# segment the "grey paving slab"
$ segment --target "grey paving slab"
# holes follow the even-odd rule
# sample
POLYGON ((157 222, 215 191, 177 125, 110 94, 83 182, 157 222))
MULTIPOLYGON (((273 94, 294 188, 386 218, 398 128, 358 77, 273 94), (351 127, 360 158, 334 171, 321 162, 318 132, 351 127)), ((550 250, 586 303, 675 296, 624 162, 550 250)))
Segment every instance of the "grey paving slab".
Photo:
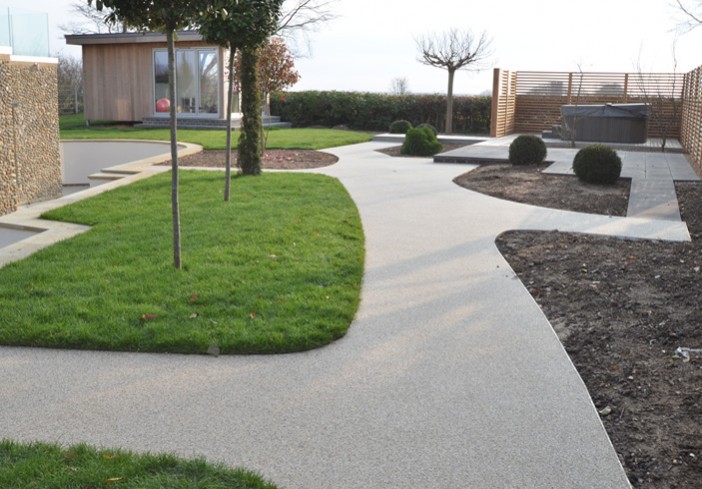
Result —
POLYGON ((665 156, 671 171, 672 176, 675 181, 700 181, 699 176, 695 173, 685 155, 679 154, 666 154, 665 156))
POLYGON ((674 182, 671 178, 663 178, 661 179, 634 179, 631 183, 631 189, 627 212, 627 216, 647 217, 645 218, 672 220, 681 220, 676 194, 674 182))

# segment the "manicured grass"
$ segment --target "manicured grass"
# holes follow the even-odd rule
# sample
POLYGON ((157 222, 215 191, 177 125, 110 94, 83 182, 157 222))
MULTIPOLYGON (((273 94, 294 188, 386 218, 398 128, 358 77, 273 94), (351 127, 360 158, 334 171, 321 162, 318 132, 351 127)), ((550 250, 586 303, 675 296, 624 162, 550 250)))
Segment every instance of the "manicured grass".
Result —
POLYGON ((182 171, 181 200, 183 271, 173 269, 169 172, 47 213, 45 217, 95 226, 91 231, 43 250, 33 256, 0 269, 0 344, 65 348, 194 353, 205 353, 213 343, 224 353, 274 353, 307 350, 327 344, 345 334, 359 304, 364 252, 364 239, 357 209, 338 180, 314 174, 269 173, 258 177, 234 177, 232 203, 223 203, 223 174, 210 172, 182 171))
MULTIPOLYGON (((328 129, 287 129, 275 128, 270 130, 267 148, 272 149, 308 149, 315 150, 365 142, 371 140, 371 135, 351 131, 328 129)), ((71 115, 60 117, 61 139, 125 139, 170 140, 170 134, 168 129, 149 128, 137 128, 97 122, 87 129, 82 115, 71 115)), ((178 140, 202 145, 205 150, 226 149, 226 132, 222 130, 204 130, 178 129, 178 140)), ((235 149, 238 143, 239 131, 233 134, 233 146, 235 149)))
POLYGON ((29 488, 56 489, 80 488, 89 489, 112 487, 127 489, 192 489, 277 489, 274 485, 265 481, 259 476, 251 472, 209 464, 202 459, 186 460, 169 455, 139 455, 124 451, 100 451, 85 445, 78 445, 65 449, 55 445, 39 443, 21 444, 8 441, 0 441, 0 487, 7 489, 25 489, 29 488))

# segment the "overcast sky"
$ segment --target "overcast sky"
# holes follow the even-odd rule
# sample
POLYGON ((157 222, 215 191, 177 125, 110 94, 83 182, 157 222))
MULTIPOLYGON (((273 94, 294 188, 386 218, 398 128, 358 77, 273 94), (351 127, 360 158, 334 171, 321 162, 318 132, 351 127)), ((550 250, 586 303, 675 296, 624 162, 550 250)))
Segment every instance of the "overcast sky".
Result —
MULTIPOLYGON (((568 0, 537 0, 529 2, 522 0, 337 0, 334 7, 339 17, 311 35, 312 54, 296 63, 301 79, 295 90, 345 90, 388 92, 393 78, 405 78, 412 93, 445 93, 446 71, 420 65, 414 39, 418 36, 451 28, 470 29, 477 35, 484 31, 493 39, 493 56, 480 73, 463 72, 456 76, 455 92, 469 94, 480 93, 491 89, 493 67, 515 70, 556 71, 577 71, 579 64, 584 71, 636 71, 637 62, 647 71, 673 71, 672 47, 676 36, 674 30, 681 17, 672 0, 590 0, 583 2, 568 0)), ((0 0, 0 7, 25 8, 48 13, 52 54, 63 52, 80 57, 79 48, 65 46, 58 26, 72 21, 69 7, 73 0, 0 0)), ((686 72, 702 64, 702 27, 679 37, 676 44, 677 71, 686 72)))

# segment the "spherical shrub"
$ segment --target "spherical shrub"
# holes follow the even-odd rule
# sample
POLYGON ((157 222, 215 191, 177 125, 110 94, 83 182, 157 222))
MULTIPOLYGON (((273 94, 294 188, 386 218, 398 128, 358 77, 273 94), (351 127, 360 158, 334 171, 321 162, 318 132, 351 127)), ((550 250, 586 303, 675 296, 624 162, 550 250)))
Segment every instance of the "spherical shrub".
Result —
POLYGON ((423 128, 425 127, 430 129, 436 137, 438 134, 438 132, 436 128, 432 125, 428 123, 422 123, 416 126, 418 128, 423 128))
POLYGON ((411 122, 404 120, 396 120, 390 124, 389 131, 393 134, 406 134, 408 130, 412 128, 411 122))
POLYGON ((615 183, 620 176, 622 165, 621 159, 614 150, 606 146, 599 144, 594 144, 585 147, 578 151, 573 162, 573 168, 575 173, 581 181, 596 184, 610 184, 615 183))
POLYGON ((547 153, 547 149, 545 144, 541 138, 533 135, 521 135, 514 139, 509 148, 509 160, 512 165, 520 165, 539 164, 543 162, 547 153))
POLYGON ((429 128, 412 128, 407 133, 401 149, 401 154, 415 156, 431 156, 439 152, 443 148, 433 133, 429 128))

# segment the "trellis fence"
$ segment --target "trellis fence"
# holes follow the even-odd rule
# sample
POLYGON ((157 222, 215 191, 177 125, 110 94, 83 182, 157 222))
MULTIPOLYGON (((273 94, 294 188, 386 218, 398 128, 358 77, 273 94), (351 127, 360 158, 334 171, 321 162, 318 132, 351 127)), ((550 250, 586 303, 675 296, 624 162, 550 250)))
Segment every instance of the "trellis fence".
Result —
POLYGON ((702 176, 702 65, 694 70, 686 74, 683 89, 683 97, 680 141, 683 146, 689 155, 689 159, 698 174, 702 176))

